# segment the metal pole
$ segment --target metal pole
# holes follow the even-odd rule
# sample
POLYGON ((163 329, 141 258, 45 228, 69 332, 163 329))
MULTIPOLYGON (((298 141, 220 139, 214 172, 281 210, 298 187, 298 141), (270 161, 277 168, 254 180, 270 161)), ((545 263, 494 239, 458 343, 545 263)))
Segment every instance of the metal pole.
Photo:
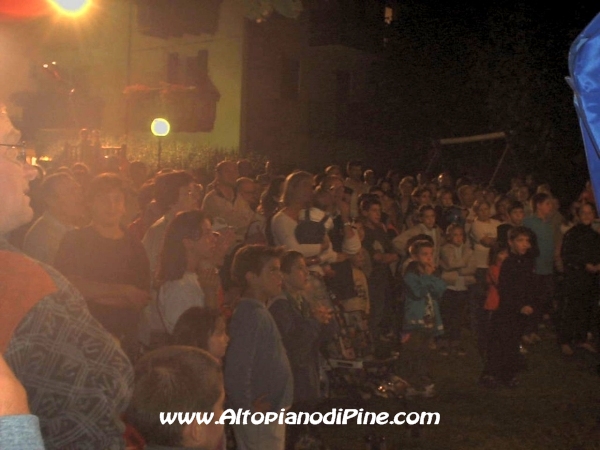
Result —
POLYGON ((157 166, 157 170, 160 170, 161 168, 161 164, 162 148, 162 144, 161 139, 162 138, 158 137, 158 151, 157 166))

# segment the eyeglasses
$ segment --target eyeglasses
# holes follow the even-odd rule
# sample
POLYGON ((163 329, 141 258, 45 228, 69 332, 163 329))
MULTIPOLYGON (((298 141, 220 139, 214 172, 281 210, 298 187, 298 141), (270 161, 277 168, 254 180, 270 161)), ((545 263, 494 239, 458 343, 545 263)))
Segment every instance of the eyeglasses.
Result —
POLYGON ((13 162, 20 164, 26 164, 27 160, 26 149, 20 146, 14 146, 7 144, 0 144, 0 148, 3 147, 5 148, 3 154, 5 158, 13 162))

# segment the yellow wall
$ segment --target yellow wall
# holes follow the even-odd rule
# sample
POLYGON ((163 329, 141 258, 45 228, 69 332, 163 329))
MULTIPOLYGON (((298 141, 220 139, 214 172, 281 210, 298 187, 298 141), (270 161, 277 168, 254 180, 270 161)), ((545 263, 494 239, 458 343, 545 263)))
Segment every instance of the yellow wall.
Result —
MULTIPOLYGON (((36 51, 27 56, 35 65, 54 60, 62 67, 84 75, 88 78, 93 94, 104 98, 103 134, 117 136, 125 132, 125 100, 122 93, 127 84, 129 29, 129 0, 96 0, 94 9, 88 12, 86 16, 52 23, 53 18, 34 25, 22 24, 22 30, 29 26, 36 28, 44 36, 30 47, 36 51)), ((159 83, 166 80, 167 54, 173 52, 179 53, 181 62, 188 56, 195 56, 200 49, 209 49, 209 76, 221 95, 217 108, 217 118, 214 130, 209 133, 194 133, 194 138, 199 144, 239 149, 240 134, 243 30, 244 21, 242 1, 238 0, 224 0, 221 5, 219 26, 216 35, 185 36, 181 38, 161 39, 137 34, 137 23, 134 15, 131 41, 130 84, 142 84, 151 87, 159 87, 159 83)), ((23 83, 14 83, 8 90, 3 83, 2 95, 6 96, 5 90, 18 91, 31 80, 23 83)), ((0 74, 0 82, 7 78, 7 71, 3 68, 0 74)), ((25 77, 22 71, 20 81, 25 77)))

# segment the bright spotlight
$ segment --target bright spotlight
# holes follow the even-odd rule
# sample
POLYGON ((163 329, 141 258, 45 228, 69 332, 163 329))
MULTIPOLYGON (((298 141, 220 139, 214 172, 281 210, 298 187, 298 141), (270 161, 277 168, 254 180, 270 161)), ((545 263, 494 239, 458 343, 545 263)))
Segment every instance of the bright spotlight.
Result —
POLYGON ((157 118, 152 121, 151 130, 154 135, 158 137, 163 137, 168 135, 170 131, 170 126, 169 122, 165 119, 161 118, 157 118))
POLYGON ((92 0, 47 0, 52 6, 56 10, 61 14, 73 17, 79 16, 83 14, 88 10, 92 3, 92 0))

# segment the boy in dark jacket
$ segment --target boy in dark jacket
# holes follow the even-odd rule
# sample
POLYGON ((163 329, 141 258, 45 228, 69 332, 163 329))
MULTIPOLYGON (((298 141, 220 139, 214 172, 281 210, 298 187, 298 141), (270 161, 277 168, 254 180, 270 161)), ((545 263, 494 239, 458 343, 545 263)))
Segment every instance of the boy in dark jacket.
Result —
POLYGON ((489 340, 486 363, 480 381, 485 387, 495 387, 500 383, 513 387, 517 385, 516 375, 519 370, 519 343, 525 324, 525 318, 533 313, 533 308, 529 305, 534 294, 532 288, 534 284, 534 260, 529 251, 531 247, 531 230, 525 227, 517 226, 510 230, 508 235, 510 250, 510 254, 501 267, 498 286, 500 297, 499 307, 493 314, 491 319, 489 340))

